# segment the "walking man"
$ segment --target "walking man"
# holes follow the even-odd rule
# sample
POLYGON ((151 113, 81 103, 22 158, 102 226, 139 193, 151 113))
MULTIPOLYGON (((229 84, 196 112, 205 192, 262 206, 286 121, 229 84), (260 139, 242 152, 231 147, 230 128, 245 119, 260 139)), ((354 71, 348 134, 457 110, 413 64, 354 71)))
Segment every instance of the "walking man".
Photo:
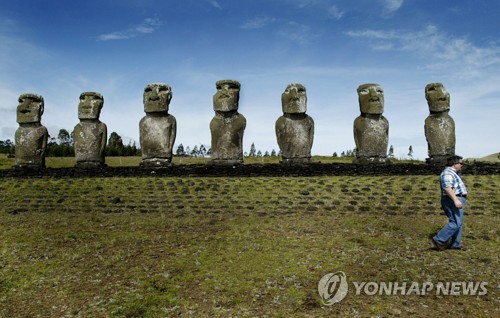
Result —
POLYGON ((466 204, 467 190, 465 185, 458 173, 461 171, 463 164, 461 156, 454 155, 448 158, 447 162, 447 166, 442 172, 440 176, 441 190, 442 188, 441 205, 449 221, 435 236, 430 237, 433 244, 439 250, 443 250, 447 248, 457 250, 463 250, 461 242, 463 220, 464 218, 464 209, 466 204))

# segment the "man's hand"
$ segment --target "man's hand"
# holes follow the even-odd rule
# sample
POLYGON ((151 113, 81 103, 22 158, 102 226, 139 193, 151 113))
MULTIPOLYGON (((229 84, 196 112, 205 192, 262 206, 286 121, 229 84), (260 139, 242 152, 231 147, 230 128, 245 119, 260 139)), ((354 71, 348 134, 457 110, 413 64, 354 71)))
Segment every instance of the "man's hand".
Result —
POLYGON ((444 189, 446 193, 454 202, 455 206, 459 209, 463 208, 462 202, 459 199, 454 193, 453 189, 450 187, 448 187, 444 189))

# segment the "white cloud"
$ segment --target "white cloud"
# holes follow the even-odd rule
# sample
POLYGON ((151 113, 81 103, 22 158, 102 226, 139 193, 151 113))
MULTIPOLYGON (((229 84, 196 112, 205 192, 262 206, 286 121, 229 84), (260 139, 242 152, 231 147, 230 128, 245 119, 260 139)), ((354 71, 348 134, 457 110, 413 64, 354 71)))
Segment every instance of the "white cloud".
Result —
POLYGON ((294 22, 288 22, 285 26, 278 31, 278 35, 288 39, 297 44, 301 45, 305 45, 309 44, 311 39, 315 36, 310 32, 310 28, 308 26, 294 22))
POLYGON ((399 10, 401 7, 404 1, 405 0, 384 0, 383 5, 384 3, 384 13, 387 14, 392 14, 399 10))
POLYGON ((328 14, 333 18, 337 20, 339 20, 343 17, 344 13, 344 12, 337 7, 338 6, 332 5, 328 10, 328 14))
MULTIPOLYGON (((295 4, 296 7, 301 10, 306 8, 310 8, 311 10, 318 11, 318 13, 323 14, 326 12, 329 18, 334 18, 332 19, 338 20, 342 18, 345 12, 337 6, 331 4, 331 1, 327 0, 298 0, 298 3, 295 4)), ((292 1, 288 0, 287 3, 292 1)))
POLYGON ((442 32, 434 25, 428 25, 423 30, 410 32, 411 31, 398 31, 372 30, 350 31, 345 34, 351 37, 367 39, 370 47, 375 50, 397 50, 411 52, 416 56, 424 58, 428 61, 426 65, 427 69, 439 72, 451 72, 460 77, 474 77, 479 76, 484 69, 500 63, 500 47, 494 45, 487 47, 479 47, 470 42, 467 38, 459 37, 454 37, 442 32))
POLYGON ((352 37, 363 37, 367 38, 384 39, 393 39, 398 37, 397 33, 393 31, 373 30, 363 30, 361 31, 350 31, 346 32, 346 34, 352 37))
POLYGON ((209 0, 209 2, 213 7, 218 9, 221 10, 222 10, 222 8, 218 1, 216 0, 209 0))
POLYGON ((275 20, 274 18, 266 17, 255 17, 252 19, 248 20, 242 25, 241 26, 242 29, 258 29, 263 28, 268 25, 274 22, 275 20))
POLYGON ((148 18, 143 20, 140 24, 129 29, 99 35, 96 39, 99 41, 124 40, 134 38, 140 35, 152 33, 160 26, 162 25, 162 21, 157 18, 148 18))

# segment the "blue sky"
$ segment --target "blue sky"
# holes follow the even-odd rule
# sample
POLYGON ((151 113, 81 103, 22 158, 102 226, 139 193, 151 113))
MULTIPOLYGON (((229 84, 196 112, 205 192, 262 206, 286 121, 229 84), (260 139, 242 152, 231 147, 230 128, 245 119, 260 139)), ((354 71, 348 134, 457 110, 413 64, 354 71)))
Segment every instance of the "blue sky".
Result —
POLYGON ((352 124, 359 112, 356 88, 362 83, 380 83, 385 89, 385 116, 390 123, 389 144, 394 146, 396 157, 405 157, 411 144, 416 158, 423 160, 428 156, 424 132, 424 121, 429 112, 424 93, 425 84, 441 81, 451 95, 451 115, 456 122, 457 153, 467 157, 481 157, 499 151, 498 124, 500 117, 500 2, 468 0, 259 0, 88 0, 82 1, 28 0, 23 1, 3 1, 0 7, 0 140, 12 139, 17 126, 15 110, 18 96, 24 93, 37 93, 45 97, 45 112, 42 122, 54 137, 60 128, 71 130, 78 123, 77 110, 79 93, 86 91, 100 91, 105 101, 100 120, 107 124, 109 133, 115 131, 126 140, 139 140, 139 120, 144 116, 142 100, 143 89, 149 83, 164 82, 172 86, 173 94, 169 112, 177 118, 178 127, 176 145, 210 145, 209 123, 214 114, 212 100, 217 79, 236 79, 242 84, 239 110, 247 119, 243 148, 248 151, 252 142, 262 151, 278 149, 274 129, 275 120, 281 115, 281 95, 288 83, 301 83, 307 87, 308 113, 315 121, 314 155, 328 155, 355 147, 352 124))

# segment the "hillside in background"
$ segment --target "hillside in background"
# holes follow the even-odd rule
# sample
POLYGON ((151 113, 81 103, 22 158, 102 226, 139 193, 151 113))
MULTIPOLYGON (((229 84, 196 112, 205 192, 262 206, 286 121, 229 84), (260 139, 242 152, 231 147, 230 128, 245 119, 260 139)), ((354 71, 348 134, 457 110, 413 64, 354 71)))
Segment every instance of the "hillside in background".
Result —
POLYGON ((481 158, 476 158, 471 160, 481 161, 492 162, 500 162, 500 152, 497 152, 492 154, 481 158))

